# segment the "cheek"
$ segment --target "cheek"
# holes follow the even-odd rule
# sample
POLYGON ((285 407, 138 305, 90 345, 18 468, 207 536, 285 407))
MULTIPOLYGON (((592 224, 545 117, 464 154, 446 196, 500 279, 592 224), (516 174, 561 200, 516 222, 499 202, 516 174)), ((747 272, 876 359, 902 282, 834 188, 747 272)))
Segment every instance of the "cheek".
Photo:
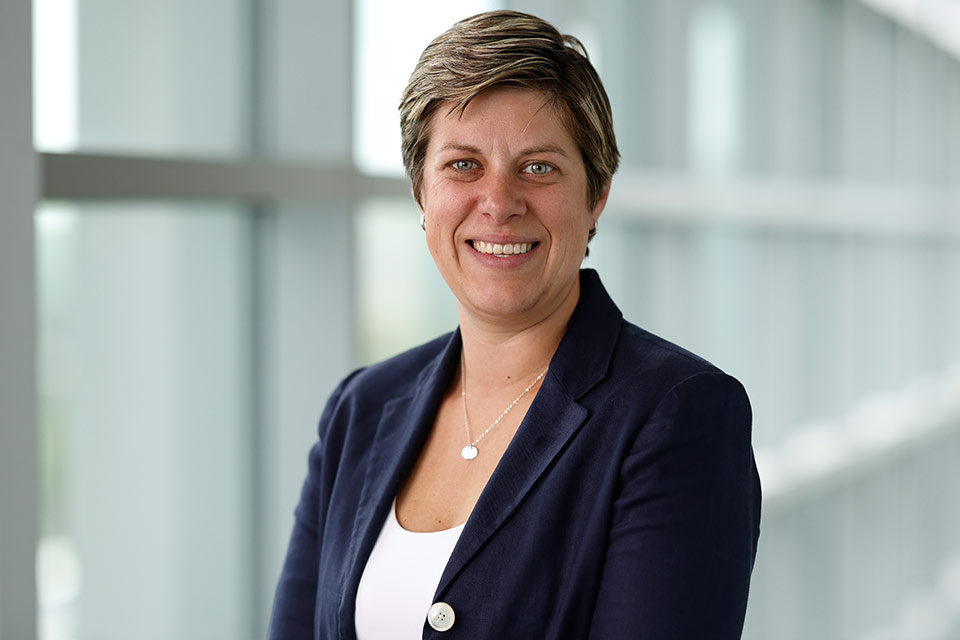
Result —
MULTIPOLYGON (((456 226, 445 213, 450 210, 445 207, 435 207, 425 207, 426 223, 425 238, 428 250, 435 259, 444 257, 454 252, 456 226)), ((433 199, 432 203, 436 205, 437 201, 433 199)))
POLYGON ((455 229, 469 214, 472 200, 468 189, 459 188, 455 185, 446 185, 440 184, 427 192, 422 204, 429 224, 431 222, 444 228, 446 232, 453 233, 455 229))
POLYGON ((563 212, 554 216, 550 226, 563 236, 563 240, 569 244, 579 244, 586 241, 586 236, 592 223, 591 213, 585 209, 572 210, 563 208, 564 202, 558 202, 553 211, 563 212))

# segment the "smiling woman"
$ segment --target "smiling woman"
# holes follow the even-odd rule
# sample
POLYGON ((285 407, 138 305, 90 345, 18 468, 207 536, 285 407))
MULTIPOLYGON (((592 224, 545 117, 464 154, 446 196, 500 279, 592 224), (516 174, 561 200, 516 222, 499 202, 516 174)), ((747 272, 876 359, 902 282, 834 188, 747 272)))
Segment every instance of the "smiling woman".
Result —
POLYGON ((460 328, 420 347, 347 376, 330 399, 321 419, 274 608, 270 638, 428 638, 445 631, 468 638, 735 638, 740 636, 759 529, 760 489, 751 447, 749 402, 741 385, 712 364, 625 321, 593 271, 580 269, 619 160, 606 93, 580 42, 531 15, 499 10, 462 20, 426 47, 401 102, 402 148, 430 253, 457 301, 460 328))

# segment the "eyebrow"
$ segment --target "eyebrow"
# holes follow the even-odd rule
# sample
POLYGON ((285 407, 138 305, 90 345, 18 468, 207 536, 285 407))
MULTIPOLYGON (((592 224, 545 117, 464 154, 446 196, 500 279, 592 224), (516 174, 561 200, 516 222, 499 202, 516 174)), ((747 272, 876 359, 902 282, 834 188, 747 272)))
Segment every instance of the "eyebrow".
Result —
POLYGON ((569 156, 560 145, 547 144, 545 145, 536 146, 523 149, 520 153, 520 155, 529 155, 543 153, 554 153, 566 158, 569 156))
MULTIPOLYGON (((545 144, 526 148, 521 150, 519 154, 523 156, 542 153, 554 153, 569 159, 569 155, 559 145, 545 144)), ((454 142, 455 143, 447 143, 437 150, 437 154, 442 152, 451 150, 462 151, 474 154, 481 155, 482 151, 478 147, 454 142)))
POLYGON ((446 151, 453 150, 466 152, 479 155, 482 153, 479 148, 469 145, 458 143, 447 143, 437 150, 436 154, 446 151))

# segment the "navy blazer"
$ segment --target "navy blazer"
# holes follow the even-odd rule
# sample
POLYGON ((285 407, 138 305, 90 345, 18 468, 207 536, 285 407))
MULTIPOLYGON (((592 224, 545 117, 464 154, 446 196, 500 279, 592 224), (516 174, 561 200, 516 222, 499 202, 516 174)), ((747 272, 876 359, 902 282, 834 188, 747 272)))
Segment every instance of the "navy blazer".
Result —
MULTIPOLYGON (((708 362, 623 320, 594 271, 581 271, 581 297, 540 389, 468 519, 437 586, 434 600, 450 603, 456 614, 454 626, 442 635, 424 623, 423 638, 519 639, 588 638, 671 640, 740 638, 759 530, 760 487, 751 446, 751 411, 743 386, 708 362)), ((459 330, 388 360, 352 374, 336 388, 322 415, 275 600, 269 635, 270 639, 355 639, 354 612, 358 582, 393 500, 417 458, 460 360, 459 330)))

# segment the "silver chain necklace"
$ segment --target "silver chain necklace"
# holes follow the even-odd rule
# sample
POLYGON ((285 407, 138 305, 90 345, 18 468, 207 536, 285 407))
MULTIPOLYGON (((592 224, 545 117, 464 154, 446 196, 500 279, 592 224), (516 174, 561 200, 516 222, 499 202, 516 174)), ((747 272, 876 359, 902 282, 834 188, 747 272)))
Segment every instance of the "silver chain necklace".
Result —
POLYGON ((465 383, 465 361, 461 357, 461 396, 465 427, 468 444, 461 451, 461 457, 466 460, 474 460, 478 455, 478 450, 477 445, 489 432, 495 428, 512 409, 544 376, 549 368, 543 370, 530 385, 526 387, 488 427, 475 439, 471 443, 470 428, 469 421, 467 415, 465 383))

